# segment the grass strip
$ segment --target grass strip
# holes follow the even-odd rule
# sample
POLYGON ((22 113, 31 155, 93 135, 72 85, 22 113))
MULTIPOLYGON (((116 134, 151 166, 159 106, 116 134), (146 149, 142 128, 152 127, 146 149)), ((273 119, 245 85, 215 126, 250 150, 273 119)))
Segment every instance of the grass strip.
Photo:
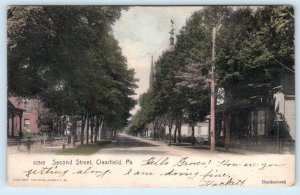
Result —
POLYGON ((112 142, 109 140, 104 140, 102 141, 97 141, 96 143, 86 144, 80 145, 74 148, 69 148, 62 150, 59 151, 55 154, 60 155, 91 155, 97 152, 101 149, 105 147, 106 146, 112 142))

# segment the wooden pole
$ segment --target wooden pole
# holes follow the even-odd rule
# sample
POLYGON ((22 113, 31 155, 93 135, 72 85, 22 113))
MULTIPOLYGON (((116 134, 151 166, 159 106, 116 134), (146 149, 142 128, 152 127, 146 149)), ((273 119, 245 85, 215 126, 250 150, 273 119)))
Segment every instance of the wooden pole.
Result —
POLYGON ((212 38, 212 59, 211 76, 211 112, 210 129, 210 147, 211 151, 215 151, 215 85, 216 81, 215 76, 215 51, 216 33, 216 27, 213 27, 212 38))

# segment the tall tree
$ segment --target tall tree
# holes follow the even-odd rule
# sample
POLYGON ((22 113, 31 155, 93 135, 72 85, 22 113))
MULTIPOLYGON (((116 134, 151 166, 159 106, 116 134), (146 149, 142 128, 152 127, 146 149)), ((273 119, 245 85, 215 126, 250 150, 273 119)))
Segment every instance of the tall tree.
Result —
MULTIPOLYGON (((83 143, 85 121, 90 118, 101 120, 108 118, 113 122, 109 125, 120 127, 126 125, 129 114, 135 103, 132 96, 136 87, 133 70, 128 69, 126 59, 122 54, 117 42, 113 36, 111 26, 120 16, 121 10, 126 7, 110 6, 12 6, 8 12, 8 71, 9 95, 28 97, 36 97, 42 99, 51 112, 57 113, 58 116, 68 115, 73 125, 77 116, 81 116, 83 122, 81 132, 81 143, 83 143)), ((98 128, 99 123, 88 122, 87 133, 90 125, 98 128)), ((75 128, 72 128, 73 141, 75 138, 75 128)), ((93 140, 94 133, 90 139, 93 140)))

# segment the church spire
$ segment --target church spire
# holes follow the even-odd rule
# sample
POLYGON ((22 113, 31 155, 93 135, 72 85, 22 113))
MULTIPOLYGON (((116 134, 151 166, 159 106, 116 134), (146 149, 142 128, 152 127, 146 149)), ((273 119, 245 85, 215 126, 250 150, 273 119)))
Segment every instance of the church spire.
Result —
POLYGON ((174 22, 171 18, 171 31, 169 32, 170 34, 170 49, 173 50, 175 49, 174 40, 174 30, 175 32, 174 26, 174 22))

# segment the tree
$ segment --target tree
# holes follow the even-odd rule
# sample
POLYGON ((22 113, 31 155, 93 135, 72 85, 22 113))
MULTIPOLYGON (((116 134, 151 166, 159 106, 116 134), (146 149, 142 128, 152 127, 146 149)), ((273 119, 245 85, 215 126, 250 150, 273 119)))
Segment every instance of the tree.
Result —
POLYGON ((225 88, 225 103, 227 110, 225 110, 226 136, 225 146, 227 150, 229 147, 229 141, 231 118, 231 110, 235 109, 236 105, 240 102, 247 100, 260 99, 260 98, 267 99, 270 95, 270 91, 278 82, 283 69, 293 70, 294 63, 293 62, 293 31, 293 19, 291 7, 270 6, 256 10, 255 15, 250 8, 236 10, 224 24, 220 32, 217 42, 219 51, 217 51, 218 57, 217 63, 218 65, 218 70, 219 85, 225 88), (283 23, 280 14, 286 17, 283 23), (280 26, 287 26, 283 32, 280 26))
MULTIPOLYGON (((132 96, 136 87, 133 70, 127 69, 126 58, 122 55, 121 50, 111 32, 111 25, 120 17, 121 7, 115 6, 12 6, 8 12, 8 57, 9 95, 38 98, 42 99, 51 112, 55 113, 59 116, 68 115, 73 125, 79 115, 82 121, 81 136, 81 143, 83 143, 85 122, 87 121, 87 142, 90 138, 92 143, 95 139, 95 135, 98 135, 100 124, 106 120, 113 129, 123 127, 127 124, 127 120, 130 116, 129 112, 133 107, 135 103, 132 96), (91 125, 91 136, 88 135, 91 125)), ((71 129, 74 144, 76 134, 74 124, 71 129)))

